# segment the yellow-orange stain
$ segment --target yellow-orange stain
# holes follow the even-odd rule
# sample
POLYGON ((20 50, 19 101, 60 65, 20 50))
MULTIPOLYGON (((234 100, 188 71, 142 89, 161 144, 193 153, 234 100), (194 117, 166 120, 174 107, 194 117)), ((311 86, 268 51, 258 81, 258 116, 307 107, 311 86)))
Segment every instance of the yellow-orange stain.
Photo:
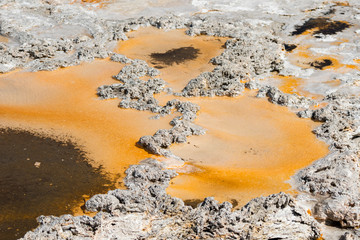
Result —
POLYGON ((306 83, 306 79, 296 77, 292 76, 287 76, 275 74, 274 75, 270 77, 270 81, 274 82, 282 92, 290 94, 297 94, 297 95, 309 97, 315 99, 319 99, 323 98, 323 96, 318 94, 315 94, 305 90, 304 87, 306 83))
POLYGON ((303 79, 291 76, 276 76, 280 81, 281 79, 281 84, 279 87, 280 90, 286 93, 292 94, 293 93, 300 94, 299 89, 299 88, 303 82, 303 79))
POLYGON ((338 6, 348 6, 346 7, 350 6, 349 2, 345 1, 335 1, 334 3, 338 6))
POLYGON ((234 98, 196 98, 193 102, 199 104, 201 108, 198 118, 195 122, 208 130, 206 135, 199 137, 190 137, 188 144, 175 145, 171 148, 174 153, 186 159, 193 170, 188 173, 181 173, 179 177, 174 179, 168 190, 171 195, 185 199, 201 199, 207 196, 213 196, 220 201, 236 199, 240 204, 244 204, 254 197, 264 196, 282 191, 291 192, 290 185, 285 182, 298 170, 308 165, 315 160, 324 156, 329 152, 326 143, 317 140, 311 129, 319 125, 309 120, 300 119, 286 108, 272 104, 264 99, 258 99, 246 92, 245 96, 234 98))
POLYGON ((220 55, 223 51, 222 47, 227 39, 203 35, 199 36, 189 36, 185 34, 185 29, 166 31, 152 27, 144 28, 128 33, 129 40, 120 42, 116 51, 129 57, 135 59, 141 59, 147 61, 151 66, 155 67, 150 56, 153 53, 163 53, 169 50, 185 47, 192 47, 200 50, 197 58, 193 60, 189 60, 179 64, 175 63, 170 66, 165 66, 164 68, 160 69, 161 73, 160 77, 170 84, 170 85, 174 90, 179 91, 184 88, 190 79, 194 78, 203 72, 213 70, 214 66, 209 62, 211 58, 220 55))
POLYGON ((72 4, 77 3, 86 4, 90 4, 94 5, 98 8, 101 8, 107 5, 108 5, 114 1, 115 0, 73 0, 72 3, 72 4))
MULTIPOLYGON (((336 72, 341 73, 345 73, 349 72, 353 70, 360 70, 360 68, 355 58, 354 60, 355 64, 343 64, 341 57, 337 55, 333 55, 317 54, 311 51, 311 48, 314 46, 311 44, 299 44, 296 49, 295 49, 290 53, 286 53, 291 64, 303 68, 309 68, 311 63, 317 61, 321 61, 327 59, 332 61, 332 64, 323 68, 322 70, 326 70, 329 69, 336 72)), ((305 41, 305 40, 311 36, 306 36, 310 32, 306 32, 296 38, 300 42, 305 41)), ((334 45, 338 45, 350 41, 344 38, 330 44, 334 45)))
POLYGON ((310 209, 308 209, 307 212, 311 217, 312 215, 312 213, 310 209))
POLYGON ((312 110, 313 108, 313 110, 322 108, 328 105, 328 103, 326 102, 321 102, 311 107, 312 110))
POLYGON ((334 79, 336 80, 331 80, 324 82, 326 84, 330 86, 337 87, 341 85, 341 81, 338 79, 334 79))
MULTIPOLYGON (((180 144, 172 147, 173 152, 189 161, 187 167, 193 171, 181 173, 179 177, 175 178, 168 192, 184 199, 196 199, 214 195, 218 201, 236 199, 243 204, 252 198, 282 191, 291 192, 289 185, 284 182, 299 169, 328 153, 326 145, 315 138, 311 131, 316 124, 310 121, 297 118, 295 114, 282 107, 271 104, 263 99, 257 99, 251 95, 235 98, 197 98, 187 99, 200 105, 201 109, 196 123, 208 129, 208 133, 203 136, 189 138, 189 144, 180 144)), ((124 65, 106 60, 97 60, 93 62, 50 72, 29 73, 21 71, 0 75, 0 116, 1 126, 10 127, 18 127, 57 136, 71 136, 87 152, 94 165, 102 165, 106 171, 113 173, 122 173, 128 166, 148 157, 155 157, 134 145, 142 135, 151 135, 159 129, 170 128, 168 123, 173 116, 164 117, 159 120, 150 120, 151 113, 117 108, 119 100, 99 100, 96 95, 96 88, 101 85, 115 83, 111 76, 116 75, 124 65)), ((166 32, 151 27, 127 34, 130 40, 119 43, 117 51, 131 58, 143 59, 150 62, 150 53, 163 52, 176 48, 193 46, 201 51, 197 59, 163 68, 160 76, 176 90, 182 89, 190 79, 205 71, 212 71, 213 67, 208 60, 224 51, 221 47, 227 39, 205 36, 191 37, 184 34, 184 30, 174 30, 166 32)), ((162 95, 162 98, 172 99, 172 96, 162 95)))
POLYGON ((353 60, 356 64, 360 64, 360 59, 353 59, 353 60))
POLYGON ((100 85, 118 83, 110 77, 118 73, 123 65, 105 60, 98 60, 91 63, 86 63, 79 66, 71 67, 50 72, 41 72, 33 73, 20 71, 8 74, 0 75, 0 119, 2 127, 18 127, 57 136, 69 136, 85 150, 90 158, 96 166, 102 165, 106 171, 113 173, 122 173, 130 164, 134 164, 143 159, 152 156, 134 145, 141 136, 154 133, 157 129, 169 127, 170 116, 156 120, 150 120, 151 113, 128 109, 121 109, 117 107, 119 100, 100 100, 96 95, 96 90, 100 85))
POLYGON ((343 38, 342 38, 337 41, 332 42, 329 44, 336 46, 338 46, 344 43, 349 42, 349 39, 343 38))
POLYGON ((4 36, 0 35, 0 42, 7 43, 8 42, 8 38, 4 36))

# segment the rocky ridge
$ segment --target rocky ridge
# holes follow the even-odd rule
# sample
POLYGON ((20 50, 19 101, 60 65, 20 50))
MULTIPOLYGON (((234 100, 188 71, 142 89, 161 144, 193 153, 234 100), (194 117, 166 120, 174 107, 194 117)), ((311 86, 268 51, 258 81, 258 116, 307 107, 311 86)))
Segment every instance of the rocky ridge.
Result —
POLYGON ((164 170, 162 164, 152 159, 146 159, 138 165, 131 166, 126 172, 127 176, 124 180, 127 190, 116 189, 105 194, 96 195, 86 202, 86 210, 91 211, 101 211, 94 217, 83 216, 75 217, 68 215, 57 217, 52 216, 46 217, 41 215, 38 219, 40 226, 32 232, 28 232, 22 239, 111 239, 235 239, 316 239, 320 237, 320 231, 318 223, 307 214, 305 210, 297 205, 293 197, 284 193, 275 194, 268 197, 255 198, 239 210, 232 211, 232 205, 227 202, 221 204, 212 198, 207 198, 195 208, 184 205, 183 200, 169 196, 165 190, 171 179, 177 175, 174 170, 164 170))
POLYGON ((113 77, 123 83, 108 85, 104 85, 98 88, 98 96, 103 99, 114 98, 120 98, 119 108, 130 108, 143 111, 146 110, 157 114, 154 118, 158 118, 165 115, 171 114, 175 111, 181 115, 176 117, 170 122, 172 129, 163 129, 159 130, 152 136, 143 136, 137 143, 138 146, 143 148, 150 153, 176 159, 180 159, 169 150, 170 146, 175 143, 182 143, 186 142, 187 138, 192 135, 201 135, 206 132, 203 128, 193 123, 200 108, 199 106, 188 101, 184 102, 177 99, 170 100, 164 106, 160 106, 158 101, 154 95, 165 91, 165 83, 162 79, 152 78, 146 81, 139 79, 144 76, 153 77, 161 73, 156 69, 149 67, 145 61, 139 60, 132 60, 120 54, 115 54, 110 58, 114 61, 118 61, 126 64, 117 75, 113 77))
POLYGON ((330 94, 324 98, 328 106, 306 113, 314 120, 324 123, 313 131, 319 137, 325 139, 330 145, 331 153, 308 167, 298 172, 294 177, 298 185, 298 189, 312 199, 314 216, 319 220, 338 223, 343 227, 349 228, 356 228, 360 226, 359 215, 359 208, 360 170, 359 166, 360 150, 360 102, 358 97, 348 96, 341 94, 330 94))

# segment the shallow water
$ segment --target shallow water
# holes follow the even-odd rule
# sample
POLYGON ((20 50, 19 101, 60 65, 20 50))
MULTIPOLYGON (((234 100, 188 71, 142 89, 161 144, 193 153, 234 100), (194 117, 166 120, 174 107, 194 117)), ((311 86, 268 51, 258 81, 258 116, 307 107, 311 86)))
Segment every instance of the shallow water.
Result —
POLYGON ((200 105, 201 109, 198 118, 195 122, 208 130, 205 136, 189 138, 188 144, 182 144, 172 147, 173 152, 187 160, 188 164, 185 168, 190 169, 190 173, 185 173, 174 179, 173 184, 168 189, 169 194, 185 199, 201 199, 207 196, 213 196, 220 201, 230 201, 235 198, 241 206, 256 196, 264 196, 281 191, 289 192, 291 187, 286 182, 295 172, 328 153, 327 145, 323 142, 319 141, 311 131, 317 124, 309 120, 300 119, 285 107, 281 107, 270 103, 264 99, 258 99, 254 97, 254 93, 249 91, 244 96, 233 98, 197 98, 191 101, 200 105))
POLYGON ((165 31, 151 27, 149 28, 143 28, 128 34, 129 40, 122 42, 120 42, 116 51, 131 58, 141 59, 147 61, 152 67, 159 68, 161 73, 159 77, 165 80, 174 91, 181 91, 191 79, 206 71, 211 71, 214 67, 209 61, 214 57, 219 55, 224 51, 223 46, 227 39, 228 38, 223 38, 207 36, 199 36, 193 37, 186 35, 184 29, 165 31), (194 48, 197 52, 195 57, 188 59, 181 59, 184 57, 176 56, 179 62, 170 64, 159 63, 153 58, 154 54, 164 53, 181 48, 194 48))
MULTIPOLYGON (((27 205, 22 202, 21 206, 27 206, 27 211, 19 211, 23 208, 17 208, 17 202, 7 200, 8 208, 14 210, 1 219, 3 230, 5 225, 12 226, 7 233, 11 235, 17 232, 18 236, 36 226, 35 218, 42 214, 47 215, 51 214, 60 215, 67 213, 84 214, 80 207, 83 203, 82 195, 86 194, 85 200, 95 194, 106 191, 107 187, 99 187, 91 181, 97 182, 96 176, 92 172, 92 167, 97 168, 101 167, 109 178, 119 178, 124 177, 124 172, 130 164, 135 164, 142 159, 153 156, 135 146, 136 141, 145 133, 151 134, 160 128, 167 127, 170 119, 164 118, 157 121, 148 119, 152 114, 130 110, 122 110, 117 107, 118 101, 112 100, 103 101, 96 97, 96 88, 101 85, 115 82, 110 76, 117 74, 121 68, 120 64, 104 60, 49 72, 30 73, 21 71, 0 75, 0 126, 4 128, 8 127, 31 131, 46 137, 54 138, 61 142, 70 139, 85 153, 82 161, 86 164, 85 158, 91 162, 88 169, 80 167, 75 161, 68 172, 75 171, 76 181, 60 173, 63 165, 47 164, 47 159, 35 160, 41 163, 39 170, 45 169, 44 174, 50 179, 54 178, 66 193, 52 198, 52 189, 37 188, 42 194, 36 193, 36 197, 41 197, 44 208, 37 204, 27 205), (81 186, 75 189, 76 183, 87 185, 85 191, 81 186), (90 180, 83 181, 81 175, 76 170, 85 176, 89 176, 90 180), (14 224, 13 217, 17 219, 25 219, 14 224), (21 231, 16 231, 17 227, 21 231)), ((30 161, 26 161, 25 157, 16 161, 25 161, 24 165, 20 164, 16 166, 19 170, 15 172, 1 168, 1 173, 8 172, 7 181, 16 182, 19 172, 27 170, 30 161)), ((18 190, 17 185, 8 185, 8 191, 19 193, 24 188, 31 189, 38 186, 39 182, 25 181, 18 190)), ((65 157, 61 151, 61 144, 54 143, 50 148, 60 157, 65 157)), ((46 158, 47 156, 43 149, 37 148, 37 158, 46 158)), ((7 199, 7 193, 1 192, 1 199, 7 199)), ((46 148, 46 141, 36 140, 46 148)), ((36 171, 32 177, 36 178, 44 178, 38 176, 36 171)), ((117 184, 110 188, 120 188, 123 186, 117 184)), ((36 147, 30 143, 28 149, 36 147)), ((16 148, 14 158, 19 154, 16 148)), ((16 147, 21 147, 20 143, 16 143, 16 147)), ((2 158, 5 151, 0 151, 2 158)), ((52 158, 53 162, 58 158, 52 158)), ((33 162, 31 168, 35 168, 33 162)), ((31 200, 37 200, 34 196, 31 200)))
POLYGON ((86 155, 73 144, 69 140, 63 141, 37 136, 29 132, 6 129, 0 129, 0 208, 0 239, 5 240, 16 239, 22 236, 28 231, 37 226, 36 218, 41 215, 59 215, 67 213, 71 214, 74 207, 79 205, 83 205, 85 200, 90 196, 97 193, 105 193, 110 189, 115 187, 114 176, 105 176, 105 173, 99 168, 94 168, 86 159, 86 155))
MULTIPOLYGON (((313 161, 325 155, 328 151, 326 144, 316 139, 311 130, 318 125, 309 120, 299 119, 295 114, 284 107, 277 106, 268 102, 264 99, 258 99, 253 96, 254 93, 247 92, 245 96, 234 98, 223 97, 211 98, 182 98, 200 105, 201 109, 195 122, 208 130, 206 135, 198 137, 191 137, 187 144, 181 144, 170 147, 174 153, 186 160, 187 165, 179 169, 180 176, 174 179, 168 191, 171 195, 194 202, 208 196, 212 196, 221 201, 232 201, 236 200, 238 204, 244 204, 255 197, 281 191, 290 191, 290 185, 285 183, 296 171, 308 165, 313 161)), ((146 60, 156 68, 157 64, 151 57, 153 53, 160 52, 164 53, 181 47, 192 46, 200 52, 198 58, 182 62, 162 65, 160 76, 176 90, 180 91, 191 78, 204 71, 199 69, 199 65, 206 67, 209 72, 215 67, 208 63, 211 56, 209 50, 214 51, 213 56, 219 55, 222 51, 221 47, 226 40, 225 38, 212 39, 208 37, 195 37, 184 36, 183 30, 165 32, 152 28, 146 28, 129 34, 130 40, 120 43, 117 51, 130 57, 146 60), (208 52, 208 56, 201 56, 203 52, 208 52), (214 47, 208 45, 213 43, 214 47)), ((283 78, 281 89, 298 93, 297 79, 293 86, 288 79, 283 78)), ((158 99, 163 103, 169 100, 169 96, 162 96, 158 99)))
POLYGON ((94 62, 49 72, 39 72, 35 73, 25 72, 17 72, 0 76, 0 117, 2 125, 29 128, 55 135, 59 134, 71 136, 88 153, 90 158, 96 160, 97 165, 101 165, 112 173, 122 171, 130 164, 151 156, 135 146, 136 141, 145 134, 151 134, 158 129, 169 126, 170 118, 164 118, 157 121, 148 119, 153 114, 129 109, 124 110, 117 107, 119 100, 100 100, 96 95, 96 88, 103 84, 118 83, 110 77, 118 73, 123 65, 105 60, 99 60, 94 62))
MULTIPOLYGON (((327 146, 315 138, 311 131, 315 124, 307 120, 301 120, 286 108, 277 106, 251 96, 245 96, 236 98, 194 98, 185 99, 199 104, 202 108, 196 123, 208 129, 208 135, 189 138, 189 143, 172 147, 175 153, 190 162, 185 166, 175 168, 182 174, 173 181, 167 192, 185 199, 200 199, 206 196, 213 196, 219 200, 228 200, 242 204, 254 197, 289 190, 289 185, 284 183, 294 172, 327 153, 327 146)), ((142 135, 151 135, 161 128, 170 128, 169 121, 175 116, 169 116, 156 120, 148 119, 154 114, 128 109, 121 109, 117 107, 119 100, 99 100, 96 95, 96 88, 104 84, 119 83, 110 77, 119 72, 124 65, 106 60, 97 60, 93 62, 54 71, 33 73, 21 71, 0 75, 0 120, 3 127, 16 127, 33 131, 49 136, 65 136, 74 140, 92 161, 94 167, 102 166, 106 172, 123 175, 123 171, 130 165, 148 157, 162 158, 149 154, 134 145, 142 135)), ((170 64, 161 63, 161 77, 176 91, 180 91, 190 79, 205 71, 211 71, 214 66, 209 64, 209 60, 223 51, 223 45, 226 39, 206 36, 191 37, 186 35, 183 30, 164 31, 148 27, 128 34, 129 41, 120 42, 116 51, 129 57, 146 60, 151 65, 159 68, 159 61, 154 61, 154 54, 165 54, 170 51, 183 48, 197 49, 196 54, 188 59, 180 58, 170 64)), ((160 103, 173 96, 161 94, 160 103)), ((71 210, 80 213, 79 209, 71 210)))

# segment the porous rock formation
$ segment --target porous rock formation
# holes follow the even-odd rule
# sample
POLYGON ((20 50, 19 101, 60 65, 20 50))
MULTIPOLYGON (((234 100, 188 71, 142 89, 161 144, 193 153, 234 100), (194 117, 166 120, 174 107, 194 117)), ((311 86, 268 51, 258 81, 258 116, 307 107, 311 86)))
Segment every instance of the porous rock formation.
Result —
POLYGON ((129 64, 122 68, 120 72, 114 78, 122 82, 118 84, 104 85, 98 88, 98 96, 104 99, 113 98, 120 98, 119 108, 130 108, 144 111, 145 110, 158 114, 155 118, 170 114, 175 111, 181 115, 173 119, 170 123, 172 129, 160 129, 152 136, 142 136, 136 144, 151 153, 177 159, 181 159, 170 152, 169 147, 174 143, 182 143, 186 142, 187 138, 192 135, 201 135, 206 132, 203 128, 193 123, 200 108, 198 105, 187 101, 186 102, 175 99, 168 101, 164 106, 160 106, 154 95, 164 91, 165 83, 162 79, 152 78, 146 81, 139 79, 144 76, 153 77, 160 74, 159 71, 148 66, 147 62, 140 60, 132 60, 123 55, 113 54, 111 60, 129 64))
POLYGON ((235 27, 234 25, 225 21, 218 23, 214 23, 214 19, 210 18, 206 18, 201 24, 196 25, 192 25, 188 32, 190 34, 203 34, 234 38, 226 41, 224 51, 221 55, 214 58, 209 61, 215 65, 214 71, 203 73, 190 81, 182 91, 182 95, 187 97, 194 96, 238 96, 244 91, 244 84, 239 80, 250 80, 261 76, 265 76, 271 72, 278 71, 283 68, 282 50, 282 46, 279 40, 273 35, 269 33, 269 28, 262 31, 251 26, 240 25, 235 27))
POLYGON ((133 165, 126 171, 127 175, 124 182, 128 189, 124 190, 117 189, 104 194, 96 195, 86 202, 85 206, 88 211, 99 211, 95 217, 82 216, 78 217, 67 215, 56 217, 52 216, 46 217, 41 215, 38 219, 40 226, 32 232, 28 232, 22 239, 26 240, 43 239, 250 239, 316 239, 320 237, 319 224, 302 209, 289 194, 281 193, 254 199, 239 210, 232 210, 232 205, 227 202, 220 204, 212 198, 207 198, 195 208, 184 205, 183 200, 169 196, 165 190, 171 179, 177 175, 174 170, 164 170, 162 164, 152 159, 148 159, 137 165, 133 165))
POLYGON ((353 96, 333 93, 324 98, 328 106, 316 110, 308 111, 307 115, 316 121, 323 122, 323 124, 314 130, 317 136, 324 139, 330 144, 331 153, 327 156, 317 161, 308 167, 298 172, 294 178, 297 182, 300 191, 313 197, 314 212, 314 216, 320 220, 338 223, 343 227, 347 227, 356 228, 360 226, 360 169, 359 165, 360 151, 360 102, 359 98, 353 96))

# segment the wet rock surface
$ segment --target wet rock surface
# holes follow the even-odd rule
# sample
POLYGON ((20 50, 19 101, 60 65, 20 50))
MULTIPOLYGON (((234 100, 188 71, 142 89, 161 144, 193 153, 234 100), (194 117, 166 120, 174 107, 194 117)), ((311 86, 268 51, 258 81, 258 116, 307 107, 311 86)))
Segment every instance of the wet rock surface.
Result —
POLYGON ((197 238, 204 239, 262 239, 266 238, 275 239, 316 239, 321 236, 318 223, 300 207, 296 203, 290 195, 283 193, 276 194, 266 197, 256 198, 239 210, 233 212, 231 203, 225 202, 221 204, 211 198, 207 198, 195 208, 185 206, 183 200, 167 195, 165 190, 171 179, 177 175, 174 170, 164 170, 162 164, 152 159, 146 159, 138 165, 133 165, 126 171, 127 175, 124 182, 128 189, 123 191, 119 189, 110 191, 106 194, 96 195, 86 202, 85 207, 90 211, 99 211, 95 217, 64 215, 60 217, 51 217, 40 216, 38 219, 40 226, 32 232, 28 232, 22 239, 46 239, 107 238, 138 239, 193 239, 197 238))
MULTIPOLYGON (((309 98, 301 96, 299 96, 296 94, 289 94, 281 92, 280 90, 275 87, 269 86, 265 86, 260 88, 257 94, 257 97, 260 98, 264 97, 268 97, 269 101, 275 104, 295 108, 308 108, 313 105, 315 104, 315 102, 309 98)), ((258 88, 256 84, 257 83, 248 83, 247 85, 249 89, 254 88, 258 88)))

